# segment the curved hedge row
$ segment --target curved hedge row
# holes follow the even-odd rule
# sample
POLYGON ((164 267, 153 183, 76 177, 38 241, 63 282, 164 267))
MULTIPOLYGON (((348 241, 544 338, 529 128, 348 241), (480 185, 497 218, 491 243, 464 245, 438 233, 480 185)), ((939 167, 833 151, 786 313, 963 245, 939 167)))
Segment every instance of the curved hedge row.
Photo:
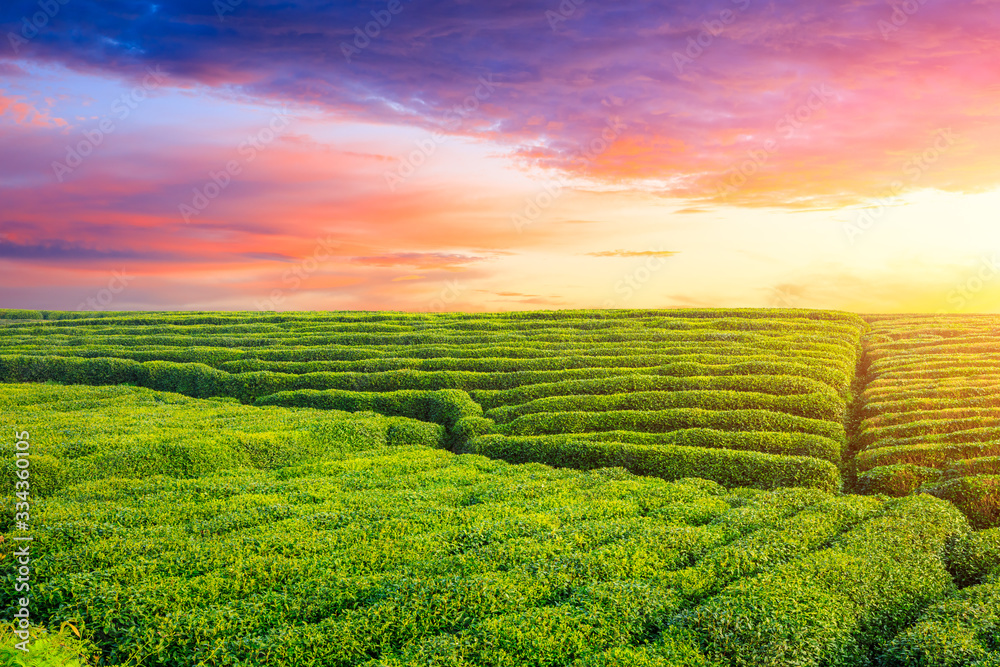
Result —
MULTIPOLYGON (((544 440, 567 438, 584 441, 628 443, 652 447, 667 445, 756 452, 776 455, 810 457, 828 461, 835 464, 841 462, 841 445, 830 439, 810 434, 779 432, 743 432, 723 431, 701 428, 693 428, 663 433, 650 433, 621 430, 579 433, 571 435, 539 435, 517 436, 519 441, 544 440)), ((498 433, 494 425, 491 429, 484 428, 479 431, 479 435, 498 433)))
POLYGON ((1000 456, 983 456, 983 457, 954 461, 944 470, 943 475, 945 479, 950 479, 967 476, 985 474, 1000 475, 1000 456))
POLYGON ((2 341, 5 354, 47 355, 55 351, 81 358, 110 357, 143 361, 159 360, 208 364, 233 373, 253 370, 294 371, 300 363, 324 362, 318 370, 343 372, 356 371, 374 372, 402 368, 426 370, 460 370, 508 372, 512 370, 547 370, 570 368, 619 366, 628 367, 657 365, 677 361, 717 363, 730 359, 774 359, 795 358, 807 363, 820 363, 844 369, 853 361, 838 349, 835 353, 808 346, 787 350, 781 346, 704 343, 696 345, 668 345, 648 343, 640 347, 618 344, 582 348, 578 345, 540 344, 538 348, 509 345, 375 346, 313 345, 284 346, 293 342, 258 337, 228 340, 217 337, 206 337, 192 341, 177 337, 186 344, 171 345, 153 338, 126 337, 117 345, 86 343, 49 346, 39 345, 37 339, 27 338, 20 344, 10 340, 2 341))
POLYGON ((570 380, 559 382, 534 384, 505 390, 474 390, 471 396, 487 410, 508 405, 520 405, 537 399, 559 396, 592 395, 604 395, 628 392, 653 391, 740 391, 785 396, 803 394, 826 393, 835 398, 840 398, 828 385, 808 378, 784 375, 734 376, 692 376, 678 377, 666 375, 635 375, 587 380, 570 380))
MULTIPOLYGON (((664 444, 708 448, 721 448, 793 456, 806 456, 829 461, 836 464, 841 462, 842 448, 838 442, 821 436, 799 433, 760 431, 724 431, 701 428, 694 428, 662 433, 648 433, 622 430, 576 434, 572 437, 591 441, 620 442, 655 446, 664 444)), ((521 436, 545 438, 554 436, 521 436)))
POLYGON ((916 435, 905 438, 888 438, 877 441, 873 448, 880 449, 927 444, 987 444, 1000 440, 1000 427, 985 427, 938 434, 916 435))
POLYGON ((895 497, 901 497, 909 495, 925 484, 940 481, 942 472, 936 468, 924 467, 908 463, 901 463, 875 467, 859 475, 857 481, 858 490, 862 493, 871 494, 883 494, 895 497))
POLYGON ((416 390, 381 393, 328 390, 301 390, 275 393, 256 399, 254 405, 261 406, 305 407, 352 412, 370 411, 391 416, 401 416, 441 424, 450 430, 461 418, 482 416, 482 409, 465 391, 449 389, 434 391, 422 391, 416 390))
MULTIPOLYGON (((874 383, 868 384, 861 397, 867 402, 876 404, 934 399, 960 399, 972 397, 996 396, 1000 388, 1000 376, 991 375, 968 378, 946 378, 926 383, 909 382, 882 384, 876 387, 874 383)), ((908 408, 904 403, 903 408, 908 408)))
MULTIPOLYGON (((623 368, 636 369, 684 363, 693 363, 713 366, 742 363, 784 363, 789 358, 778 354, 763 353, 750 349, 737 354, 705 353, 666 354, 661 352, 654 354, 597 356, 593 355, 535 357, 523 358, 491 357, 459 358, 452 357, 416 358, 398 357, 335 361, 309 358, 305 361, 254 361, 256 367, 277 372, 327 371, 332 372, 379 372, 404 369, 431 371, 462 371, 500 373, 522 371, 545 371, 590 368, 623 368), (297 364, 309 363, 305 368, 297 364)), ((828 358, 797 355, 794 359, 797 365, 837 371, 844 375, 853 370, 853 364, 843 360, 834 361, 828 358)), ((311 348, 302 351, 310 352, 311 348)))
POLYGON ((932 442, 921 444, 904 445, 871 449, 860 452, 856 459, 858 470, 865 471, 880 466, 907 463, 926 467, 941 468, 947 464, 967 459, 1000 455, 1000 441, 987 442, 957 443, 940 443, 932 442))
MULTIPOLYGON (((402 370, 377 373, 311 373, 299 375, 273 373, 266 371, 231 374, 203 364, 166 362, 140 362, 115 358, 79 358, 52 356, 13 355, 0 357, 0 382, 34 382, 52 380, 68 383, 91 384, 137 383, 151 388, 189 393, 177 387, 193 387, 198 393, 194 396, 230 395, 246 401, 271 393, 304 388, 373 391, 392 391, 406 389, 509 389, 532 384, 557 382, 573 379, 594 379, 630 375, 637 369, 590 368, 555 371, 530 371, 506 373, 484 373, 465 371, 424 371, 402 370)), ((822 381, 835 388, 843 388, 843 383, 832 379, 840 374, 793 363, 779 364, 740 363, 729 366, 710 366, 690 363, 639 369, 648 374, 677 376, 780 374, 784 371, 822 381)))
POLYGON ((947 435, 979 429, 1000 427, 1000 417, 992 416, 975 417, 948 419, 922 419, 893 426, 870 427, 864 426, 858 436, 859 443, 866 447, 874 444, 878 441, 890 439, 899 441, 903 441, 911 438, 918 438, 926 440, 929 436, 947 435))
POLYGON ((896 400, 875 401, 869 398, 863 408, 863 416, 869 417, 899 413, 907 413, 969 408, 1000 407, 1000 385, 993 385, 989 387, 962 387, 951 390, 933 388, 931 396, 899 399, 897 394, 891 394, 896 400))
POLYGON ((559 396, 539 399, 520 405, 505 406, 489 410, 485 415, 501 424, 525 415, 546 412, 600 412, 629 410, 654 411, 678 408, 688 408, 720 411, 733 410, 762 410, 828 421, 840 421, 843 417, 844 405, 841 399, 828 393, 820 393, 790 396, 780 396, 742 391, 713 390, 709 391, 662 391, 634 392, 604 395, 559 396))
POLYGON ((941 409, 881 414, 865 419, 865 428, 871 430, 911 424, 921 422, 956 421, 966 419, 987 418, 998 413, 996 407, 955 406, 941 409))
POLYGON ((635 474, 657 477, 668 480, 694 477, 711 480, 727 487, 744 487, 770 489, 786 486, 814 488, 830 492, 840 489, 839 471, 832 463, 809 457, 794 457, 724 449, 712 449, 671 445, 648 446, 625 443, 587 441, 569 436, 546 438, 522 438, 499 435, 487 435, 474 438, 466 444, 467 452, 501 459, 513 463, 537 462, 560 467, 567 467, 587 470, 606 467, 621 467, 635 474))
POLYGON ((695 428, 705 428, 728 431, 777 431, 807 433, 826 437, 842 444, 847 443, 843 424, 759 410, 716 411, 680 408, 656 411, 561 412, 557 413, 535 413, 519 417, 499 427, 500 432, 512 435, 525 435, 568 434, 595 431, 628 430, 644 432, 664 432, 695 428))

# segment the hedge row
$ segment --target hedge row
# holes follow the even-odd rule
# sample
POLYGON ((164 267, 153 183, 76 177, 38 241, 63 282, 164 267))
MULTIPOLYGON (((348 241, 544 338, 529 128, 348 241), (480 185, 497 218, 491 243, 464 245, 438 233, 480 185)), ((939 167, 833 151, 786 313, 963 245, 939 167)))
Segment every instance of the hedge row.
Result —
POLYGON ((915 621, 925 607, 941 598, 952 588, 952 580, 939 557, 948 539, 969 530, 964 518, 952 505, 921 495, 890 501, 880 517, 869 519, 836 539, 831 548, 814 552, 758 576, 736 582, 719 595, 683 616, 683 625, 698 633, 703 654, 723 664, 735 666, 795 665, 802 666, 876 664, 882 648, 890 643, 899 631, 915 621))
POLYGON ((995 396, 1000 390, 1000 375, 985 375, 976 377, 943 379, 928 382, 896 381, 889 383, 869 383, 862 395, 863 400, 873 403, 889 403, 900 401, 935 399, 959 399, 973 397, 995 396))
MULTIPOLYGON (((700 364, 714 366, 744 363, 790 363, 789 357, 778 354, 762 353, 751 349, 738 354, 699 353, 691 354, 588 355, 521 358, 491 357, 461 358, 450 357, 428 358, 378 358, 334 361, 310 359, 304 362, 288 361, 253 361, 255 367, 277 372, 325 371, 332 372, 379 372, 404 369, 430 371, 463 371, 496 373, 594 368, 624 368, 635 369, 686 363, 700 364), (297 365, 308 362, 308 366, 297 365)), ((794 364, 845 375, 853 371, 853 363, 841 362, 822 357, 794 356, 794 364)), ((245 367, 245 363, 237 366, 235 362, 222 367, 228 369, 245 367)))
POLYGON ((405 389, 504 388, 576 377, 595 378, 627 373, 627 370, 603 369, 587 369, 499 374, 460 372, 391 371, 383 373, 313 373, 302 375, 272 373, 267 371, 232 374, 202 364, 166 362, 142 362, 113 358, 82 359, 53 356, 15 356, 0 356, 0 382, 41 382, 51 380, 72 384, 114 384, 131 383, 162 390, 188 394, 196 397, 233 396, 242 401, 250 401, 260 396, 297 389, 336 389, 370 391, 392 391, 405 389))
MULTIPOLYGON (((128 334, 121 334, 121 327, 86 326, 78 328, 42 326, 7 326, 0 330, 0 342, 4 345, 61 345, 67 341, 87 348, 116 347, 138 345, 181 347, 201 346, 230 348, 261 347, 291 349, 302 347, 347 350, 406 352, 426 356, 423 351, 436 349, 454 352, 456 356, 484 356, 482 350, 499 349, 515 355, 545 356, 545 350, 566 353, 576 350, 586 354, 600 349, 620 354, 624 350, 647 352, 659 347, 698 346, 698 350, 741 347, 757 350, 766 349, 788 353, 806 351, 847 359, 857 354, 855 340, 816 333, 733 333, 705 330, 670 331, 646 327, 641 324, 630 329, 631 338, 607 342, 569 339, 565 341, 540 341, 511 332, 503 336, 456 335, 456 327, 428 329, 404 325, 393 328, 396 340, 375 345, 343 344, 336 325, 326 324, 312 331, 297 327, 287 330, 263 324, 229 326, 130 326, 128 334), (445 336, 447 340, 423 340, 445 336)), ((582 336, 588 336, 583 326, 571 330, 582 336)), ((348 329, 358 333, 357 325, 347 325, 348 329)))
POLYGON ((990 355, 994 356, 1000 354, 1000 345, 982 338, 963 338, 944 344, 934 341, 917 342, 906 344, 887 345, 883 344, 870 348, 867 354, 872 361, 877 363, 896 358, 912 362, 919 362, 927 357, 948 357, 959 358, 969 355, 990 355))
MULTIPOLYGON (((268 340, 285 342, 287 347, 302 345, 341 345, 342 335, 373 334, 408 337, 400 340, 404 346, 413 346, 413 341, 425 336, 448 336, 456 346, 484 345, 487 338, 506 336, 509 343, 538 347, 543 343, 535 339, 538 335, 573 332, 580 336, 605 335, 611 333, 630 336, 632 345, 647 347, 658 344, 697 343, 712 345, 768 345, 789 349, 805 346, 838 354, 852 354, 856 347, 857 333, 839 328, 815 327, 787 330, 734 331, 730 329, 713 329, 711 322, 703 322, 697 327, 674 326, 664 327, 648 320, 621 320, 597 323, 581 320, 566 320, 558 328, 549 323, 519 323, 515 326, 476 327, 461 321, 441 321, 434 324, 406 323, 373 325, 357 322, 338 323, 330 321, 307 324, 300 322, 271 323, 255 322, 208 325, 202 324, 126 325, 141 341, 186 346, 209 340, 224 340, 226 345, 250 333, 268 340)), ((95 320, 90 322, 62 323, 41 322, 27 323, 7 322, 0 339, 29 339, 49 336, 61 339, 73 337, 95 344, 128 344, 128 335, 122 333, 122 325, 114 325, 95 320)), ((566 346, 603 345, 599 341, 568 341, 566 346)))
POLYGON ((947 464, 967 459, 1000 455, 1000 440, 991 442, 957 443, 929 443, 876 448, 863 451, 857 455, 856 461, 859 471, 866 471, 876 467, 907 463, 925 467, 941 469, 947 464))
POLYGON ((745 487, 769 489, 785 486, 814 488, 830 492, 840 489, 840 477, 837 467, 830 462, 808 457, 794 457, 733 450, 669 445, 649 446, 624 443, 587 441, 567 436, 552 438, 522 438, 499 435, 487 435, 471 439, 466 446, 467 452, 518 463, 534 462, 586 470, 607 467, 621 467, 635 474, 671 480, 692 477, 711 480, 727 487, 745 487))
POLYGON ((827 392, 792 396, 780 396, 742 391, 715 390, 711 391, 662 391, 634 392, 604 395, 559 396, 539 399, 520 405, 499 407, 487 411, 486 416, 500 423, 506 423, 525 415, 546 412, 599 412, 633 410, 652 411, 680 408, 693 408, 718 411, 735 410, 762 410, 828 421, 841 421, 844 414, 844 404, 840 398, 827 392))
POLYGON ((944 479, 950 479, 972 475, 987 474, 1000 475, 1000 456, 983 456, 985 457, 973 458, 951 462, 949 466, 944 470, 944 479))
MULTIPOLYGON (((557 370, 565 368, 620 367, 636 368, 682 362, 714 364, 733 363, 744 360, 780 361, 793 359, 807 365, 835 368, 845 372, 853 363, 850 359, 819 353, 772 351, 765 348, 747 347, 730 350, 701 346, 672 349, 659 344, 640 349, 626 348, 619 344, 605 350, 576 348, 566 351, 558 350, 556 345, 549 345, 540 350, 544 354, 526 354, 523 349, 517 354, 500 354, 504 349, 496 345, 470 350, 458 355, 451 347, 444 347, 436 357, 425 347, 417 355, 404 348, 376 348, 380 353, 360 353, 364 348, 355 348, 353 352, 341 352, 338 348, 317 347, 271 350, 248 350, 245 358, 228 362, 219 367, 232 372, 242 372, 248 370, 269 370, 281 372, 299 372, 303 368, 336 372, 393 370, 403 367, 421 370, 458 370, 504 372, 531 370, 557 370), (321 365, 305 367, 298 365, 306 363, 321 365)), ((91 356, 120 356, 116 354, 91 356)))
POLYGON ((908 463, 903 463, 876 467, 866 471, 858 476, 857 483, 857 488, 860 493, 869 494, 883 494, 895 497, 901 497, 909 495, 925 484, 939 481, 941 477, 941 471, 934 468, 924 467, 908 463))
MULTIPOLYGON (((595 328, 568 321, 559 326, 544 323, 532 331, 525 331, 519 322, 470 334, 456 331, 460 322, 441 320, 428 327, 417 322, 385 327, 375 331, 365 331, 366 327, 355 324, 343 325, 341 334, 335 332, 336 327, 329 324, 320 325, 324 331, 311 342, 339 345, 364 346, 431 344, 508 344, 524 341, 538 343, 573 344, 577 345, 643 342, 661 342, 668 344, 685 339, 675 331, 651 323, 635 322, 626 327, 619 322, 612 327, 595 328)), ((833 346, 837 357, 845 352, 841 349, 857 345, 858 330, 850 326, 828 325, 797 326, 784 323, 759 325, 719 320, 707 322, 704 329, 713 329, 717 332, 732 331, 736 332, 757 331, 774 338, 796 339, 806 343, 811 335, 820 345, 833 346)), ((49 333, 66 333, 86 337, 93 333, 119 333, 122 327, 134 328, 140 336, 144 331, 136 327, 144 321, 140 318, 75 320, 72 329, 64 326, 67 322, 16 323, 9 327, 13 332, 28 332, 32 335, 43 337, 49 333)), ((206 323, 213 319, 223 326, 240 322, 215 318, 199 318, 191 316, 191 323, 206 323)), ((242 331, 227 332, 216 330, 231 335, 246 333, 242 331)), ((725 340, 719 335, 716 340, 725 340)), ((244 323, 254 321, 247 318, 244 323)))
MULTIPOLYGON (((842 447, 838 442, 821 436, 801 433, 758 431, 724 431, 701 428, 694 428, 662 433, 649 433, 620 430, 590 433, 574 434, 572 438, 603 442, 621 442, 651 446, 672 445, 748 451, 791 456, 805 456, 840 463, 842 456, 842 447)), ((544 438, 560 436, 523 436, 544 438)))
POLYGON ((906 413, 966 408, 977 408, 990 407, 995 409, 1000 408, 1000 385, 994 385, 987 388, 979 387, 963 387, 952 390, 944 390, 934 389, 933 396, 879 401, 869 399, 863 407, 863 416, 870 418, 877 415, 890 415, 896 413, 906 413))
POLYGON ((512 435, 570 434, 597 431, 626 430, 645 432, 664 432, 695 428, 705 428, 728 431, 771 431, 805 433, 823 436, 843 444, 847 444, 843 424, 759 410, 712 411, 689 408, 671 409, 672 410, 644 411, 573 412, 527 414, 499 427, 500 432, 512 435))
POLYGON ((701 376, 676 377, 665 375, 641 375, 640 374, 590 380, 575 380, 529 385, 507 390, 476 390, 472 392, 473 398, 487 410, 508 405, 518 405, 542 398, 576 395, 602 395, 646 391, 742 391, 784 396, 817 393, 827 393, 835 397, 840 398, 828 385, 811 379, 787 375, 701 376))
POLYGON ((969 366, 982 367, 995 367, 1000 359, 1000 355, 969 352, 962 354, 944 354, 922 351, 917 355, 896 355, 874 360, 869 367, 869 371, 873 376, 878 376, 895 371, 926 370, 934 370, 958 368, 969 366))
POLYGON ((940 367, 930 368, 924 368, 920 367, 909 370, 898 370, 882 373, 878 377, 885 380, 918 381, 933 379, 948 379, 964 377, 996 376, 996 366, 985 364, 980 365, 975 361, 970 361, 967 365, 957 366, 945 364, 940 367))
POLYGON ((996 415, 998 411, 996 407, 978 407, 957 405, 957 406, 942 409, 905 412, 891 412, 870 417, 864 421, 864 428, 869 429, 877 429, 895 426, 901 426, 918 422, 956 421, 965 419, 988 418, 992 415, 996 415))
POLYGON ((860 445, 867 447, 883 439, 891 439, 898 440, 917 437, 922 438, 929 436, 949 434, 976 429, 1000 427, 1000 416, 978 416, 964 418, 942 419, 924 419, 894 426, 874 427, 863 426, 861 431, 858 435, 858 441, 860 445))
MULTIPOLYGON (((695 447, 711 449, 724 449, 790 456, 810 457, 837 463, 841 462, 841 446, 836 442, 827 438, 809 434, 753 431, 749 432, 722 431, 702 428, 695 428, 661 433, 649 433, 621 430, 561 435, 518 436, 519 441, 565 439, 595 442, 611 442, 635 444, 651 447, 672 446, 695 447)), ((492 430, 482 429, 479 434, 497 433, 495 426, 492 430)))
MULTIPOLYGON (((232 374, 201 364, 181 364, 173 362, 142 362, 113 358, 84 359, 55 356, 0 355, 0 382, 34 382, 52 380, 68 383, 93 384, 135 383, 157 389, 189 393, 183 386, 199 392, 193 396, 231 395, 245 401, 267 394, 298 389, 338 389, 360 391, 392 391, 406 389, 509 389, 527 385, 579 379, 597 379, 633 374, 635 369, 592 368, 555 371, 533 371, 506 373, 482 373, 463 371, 440 371, 436 372, 405 370, 376 373, 310 373, 302 375, 279 374, 266 371, 232 374)), ((709 366, 698 364, 673 364, 644 370, 646 374, 679 376, 781 374, 785 372, 823 381, 835 388, 844 388, 835 379, 836 373, 797 364, 769 364, 742 363, 729 366, 709 366)))
POLYGON ((461 418, 482 416, 482 409, 465 391, 452 389, 432 391, 413 390, 381 393, 332 390, 303 390, 280 392, 258 398, 254 404, 260 406, 306 407, 351 412, 371 411, 390 416, 401 416, 439 424, 451 429, 461 418))
POLYGON ((886 438, 878 440, 873 446, 881 449, 899 447, 907 447, 922 444, 950 444, 987 443, 1000 440, 1000 427, 987 427, 983 428, 976 428, 946 433, 919 435, 903 438, 886 438))
POLYGON ((424 364, 434 364, 436 359, 467 360, 467 364, 476 364, 477 360, 508 359, 510 363, 535 359, 552 366, 553 358, 572 359, 582 356, 599 359, 603 357, 626 358, 657 356, 672 358, 697 357, 706 355, 727 357, 762 356, 788 358, 804 357, 825 360, 842 368, 854 359, 844 350, 813 344, 783 345, 767 344, 737 344, 716 341, 676 344, 636 341, 624 345, 620 343, 584 346, 576 342, 565 344, 519 342, 496 345, 473 343, 465 345, 418 345, 348 346, 304 339, 296 340, 259 336, 233 338, 226 336, 115 336, 100 344, 89 336, 51 342, 51 337, 35 334, 16 338, 0 337, 0 348, 6 354, 38 354, 67 353, 81 357, 116 357, 140 361, 157 360, 194 362, 218 365, 231 372, 254 370, 284 370, 283 362, 331 361, 328 370, 356 370, 336 365, 381 360, 385 364, 397 360, 412 360, 424 364))

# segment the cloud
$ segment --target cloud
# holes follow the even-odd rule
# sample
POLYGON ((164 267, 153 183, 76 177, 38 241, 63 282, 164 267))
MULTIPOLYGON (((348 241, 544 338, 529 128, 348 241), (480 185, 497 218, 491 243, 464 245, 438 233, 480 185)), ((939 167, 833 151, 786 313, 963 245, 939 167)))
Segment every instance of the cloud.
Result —
POLYGON ((616 250, 612 251, 604 251, 585 253, 589 256, 600 257, 616 257, 620 258, 637 257, 669 257, 679 254, 679 251, 637 251, 616 250))
MULTIPOLYGON (((1000 146, 1000 74, 994 65, 1000 49, 998 4, 969 1, 924 4, 896 30, 883 30, 894 9, 882 0, 851 0, 822 4, 793 0, 769 2, 587 3, 553 31, 542 6, 517 0, 462 5, 438 0, 408 4, 350 60, 341 53, 372 18, 358 3, 297 0, 275 4, 241 3, 221 21, 211 3, 163 0, 156 6, 129 0, 109 4, 75 0, 23 50, 26 58, 134 80, 147 65, 162 65, 179 87, 207 86, 251 99, 293 100, 316 105, 341 118, 416 126, 505 144, 525 164, 700 201, 755 206, 822 207, 866 200, 900 177, 906 153, 924 151, 927 134, 949 126, 964 138, 961 160, 942 162, 909 185, 963 192, 1000 185, 1000 174, 989 167, 1000 146), (608 127, 620 123, 622 131, 609 140, 608 127), (734 12, 732 20, 720 24, 723 10, 734 12), (722 197, 721 187, 741 181, 722 197)), ((0 9, 0 23, 19 24, 21 7, 11 2, 0 9)))
POLYGON ((401 266, 418 267, 423 269, 459 270, 470 264, 486 261, 487 257, 442 253, 427 253, 402 252, 385 255, 365 257, 354 257, 350 259, 353 263, 377 267, 394 267, 401 266))
POLYGON ((156 259, 182 259, 157 252, 110 249, 104 250, 64 241, 54 240, 43 241, 38 243, 21 244, 4 239, 0 239, 0 258, 22 260, 82 261, 156 259))

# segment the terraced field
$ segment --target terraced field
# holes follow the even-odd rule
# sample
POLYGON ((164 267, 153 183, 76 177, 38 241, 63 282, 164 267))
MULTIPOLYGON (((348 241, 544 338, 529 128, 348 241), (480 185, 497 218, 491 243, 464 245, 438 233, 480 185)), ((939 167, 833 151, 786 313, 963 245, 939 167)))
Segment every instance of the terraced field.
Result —
MULTIPOLYGON (((875 318, 812 310, 693 310, 424 315, 396 313, 0 313, 0 415, 18 433, 30 433, 31 631, 39 651, 89 665, 418 667, 655 665, 659 667, 800 666, 1000 667, 1000 529, 992 509, 996 478, 990 448, 994 390, 989 319, 875 318)), ((1 614, 10 619, 24 604, 15 591, 14 538, 22 536, 13 489, 28 489, 14 442, 4 441, 2 462, 1 614)), ((13 656, 16 626, 0 625, 0 663, 13 656)))
POLYGON ((859 489, 902 497, 920 488, 955 503, 966 512, 973 524, 980 527, 1000 526, 1000 345, 1000 319, 988 316, 884 316, 871 318, 872 328, 866 345, 867 367, 857 461, 859 489))
POLYGON ((449 448, 520 462, 533 461, 580 468, 616 466, 670 480, 693 475, 729 486, 807 486, 835 492, 841 484, 838 467, 846 441, 843 419, 864 324, 857 316, 825 311, 645 311, 529 313, 497 315, 430 315, 375 313, 289 314, 155 314, 18 321, 0 329, 0 381, 47 381, 90 384, 132 384, 199 397, 231 396, 249 404, 367 410, 442 424, 449 448))

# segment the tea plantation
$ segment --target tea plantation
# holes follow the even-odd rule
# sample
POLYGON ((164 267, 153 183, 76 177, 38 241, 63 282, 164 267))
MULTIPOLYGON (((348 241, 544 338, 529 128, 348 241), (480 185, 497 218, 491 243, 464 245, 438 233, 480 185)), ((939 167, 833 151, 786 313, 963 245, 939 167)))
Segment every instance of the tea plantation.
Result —
POLYGON ((866 385, 861 403, 863 420, 857 443, 862 449, 857 457, 860 486, 866 491, 901 496, 920 489, 953 502, 967 514, 973 526, 982 528, 1000 525, 1000 369, 996 366, 1000 357, 1000 320, 983 316, 919 317, 874 317, 866 357, 866 385))
POLYGON ((982 318, 866 317, 837 312, 792 310, 573 311, 489 314, 322 313, 83 313, 0 311, 0 411, 13 434, 0 443, 3 484, 0 619, 9 621, 28 603, 33 647, 27 655, 15 648, 17 626, 0 626, 0 665, 488 666, 964 665, 1000 667, 1000 533, 991 418, 991 319, 982 318), (14 592, 25 576, 15 557, 30 535, 30 592, 14 592), (28 485, 15 442, 27 434, 30 445, 28 485))

